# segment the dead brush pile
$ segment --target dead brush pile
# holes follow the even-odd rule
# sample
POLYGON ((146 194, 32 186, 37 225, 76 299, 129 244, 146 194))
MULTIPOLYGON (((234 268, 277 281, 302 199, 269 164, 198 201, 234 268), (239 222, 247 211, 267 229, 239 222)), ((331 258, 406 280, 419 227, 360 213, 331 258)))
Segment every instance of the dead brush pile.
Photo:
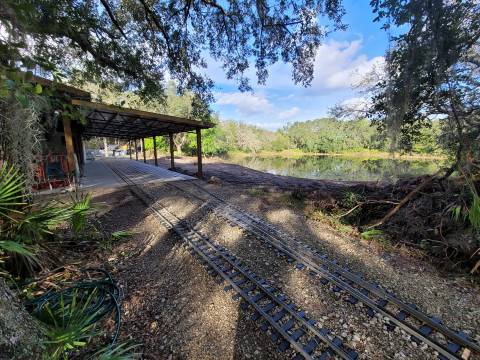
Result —
POLYGON ((401 180, 395 183, 378 187, 368 186, 358 186, 345 191, 324 197, 320 194, 315 194, 312 199, 318 208, 344 223, 355 226, 367 238, 369 233, 386 238, 393 244, 405 244, 422 250, 440 264, 446 267, 476 273, 480 273, 480 197, 480 180, 468 181, 463 178, 444 179, 428 176, 401 180))

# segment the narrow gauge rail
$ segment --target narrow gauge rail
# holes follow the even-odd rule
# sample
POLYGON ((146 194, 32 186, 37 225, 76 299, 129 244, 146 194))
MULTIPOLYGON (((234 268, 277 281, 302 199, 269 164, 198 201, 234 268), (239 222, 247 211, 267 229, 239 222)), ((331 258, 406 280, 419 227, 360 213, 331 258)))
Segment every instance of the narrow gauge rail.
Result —
MULTIPOLYGON (((431 317, 420 311, 416 305, 403 302, 391 292, 385 290, 378 285, 367 282, 362 275, 340 265, 309 245, 280 230, 264 220, 226 201, 219 196, 207 190, 193 182, 188 182, 211 197, 209 203, 205 203, 211 210, 231 223, 244 229, 277 250, 279 256, 285 257, 289 262, 297 262, 296 267, 300 270, 308 270, 312 276, 320 276, 320 282, 324 285, 330 285, 330 289, 335 292, 343 292, 347 295, 343 298, 350 303, 355 305, 359 300, 364 305, 369 316, 374 316, 376 311, 388 320, 387 329, 392 330, 397 326, 406 332, 410 334, 412 341, 418 343, 422 341, 439 353, 439 359, 461 359, 462 349, 468 349, 480 353, 480 346, 461 331, 456 332, 445 326, 439 318, 431 317), (447 339, 447 343, 443 344, 435 339, 435 332, 441 333, 447 339)), ((205 202, 205 199, 177 184, 168 184, 205 202)))
POLYGON ((152 209, 162 224, 168 229, 176 233, 183 241, 192 254, 196 255, 210 270, 209 275, 220 276, 220 282, 224 281, 228 284, 223 290, 228 291, 233 290, 237 293, 232 297, 236 299, 242 298, 244 302, 240 305, 243 310, 252 309, 251 320, 261 322, 260 327, 262 331, 272 330, 271 339, 278 344, 279 350, 284 351, 290 348, 296 353, 295 359, 314 359, 325 360, 336 356, 346 360, 354 360, 358 358, 358 354, 353 350, 344 346, 341 339, 337 337, 332 337, 326 328, 320 328, 316 326, 316 321, 307 317, 304 311, 297 306, 283 294, 281 290, 260 277, 251 270, 238 258, 227 250, 188 226, 185 222, 181 220, 160 205, 155 203, 155 199, 129 178, 129 176, 110 164, 112 169, 122 180, 126 182, 132 192, 148 206, 152 209))
MULTIPOLYGON (((226 201, 222 198, 193 182, 188 182, 208 195, 206 199, 190 191, 178 183, 165 183, 165 188, 172 187, 199 199, 214 212, 232 224, 241 227, 271 247, 276 249, 278 255, 285 258, 290 263, 296 262, 297 270, 308 270, 310 275, 319 277, 321 284, 329 287, 332 291, 344 294, 344 299, 351 304, 355 304, 360 301, 370 317, 378 313, 387 321, 387 329, 392 330, 397 326, 411 336, 411 340, 417 343, 423 342, 439 353, 439 359, 462 359, 461 355, 464 349, 468 349, 480 353, 480 346, 463 333, 454 331, 442 324, 441 320, 427 315, 419 310, 417 306, 403 302, 391 292, 385 290, 378 285, 370 283, 361 275, 341 266, 311 246, 287 234, 260 218, 226 201), (436 337, 437 333, 443 334, 446 340, 441 341, 436 337)), ((138 174, 147 174, 141 169, 133 164, 126 169, 131 175, 138 174)))

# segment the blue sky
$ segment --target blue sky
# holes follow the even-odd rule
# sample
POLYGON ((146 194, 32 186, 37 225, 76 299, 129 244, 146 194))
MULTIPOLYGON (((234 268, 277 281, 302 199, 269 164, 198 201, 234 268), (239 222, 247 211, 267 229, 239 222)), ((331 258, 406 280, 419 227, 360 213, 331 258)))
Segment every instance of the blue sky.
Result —
POLYGON ((367 0, 344 0, 346 14, 343 21, 349 26, 346 31, 330 34, 318 51, 315 62, 315 77, 311 86, 306 88, 291 82, 291 68, 288 64, 278 63, 270 67, 270 75, 265 86, 256 86, 255 70, 251 69, 251 82, 255 91, 241 93, 233 80, 227 80, 219 65, 212 61, 208 61, 207 73, 215 82, 214 94, 216 101, 211 107, 219 113, 221 119, 233 119, 273 130, 281 127, 289 122, 303 121, 326 116, 330 107, 341 102, 356 102, 360 96, 351 86, 373 68, 382 64, 385 51, 388 45, 388 38, 386 32, 380 28, 381 24, 373 22, 374 15, 367 0))

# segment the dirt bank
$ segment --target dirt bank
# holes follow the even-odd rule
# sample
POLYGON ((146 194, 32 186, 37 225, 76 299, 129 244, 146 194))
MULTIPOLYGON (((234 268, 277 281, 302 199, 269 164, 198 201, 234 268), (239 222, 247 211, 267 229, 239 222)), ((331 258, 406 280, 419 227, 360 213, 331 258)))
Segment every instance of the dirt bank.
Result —
MULTIPOLYGON (((408 201, 391 217, 380 223, 383 217, 425 181, 429 181, 428 176, 399 180, 396 184, 384 181, 372 182, 320 180, 297 178, 266 173, 215 159, 206 159, 203 167, 205 178, 210 182, 226 185, 233 185, 237 188, 268 199, 262 195, 276 192, 291 198, 286 201, 303 208, 305 216, 311 216, 320 221, 337 224, 339 228, 345 225, 352 226, 357 233, 371 234, 373 228, 376 232, 371 238, 387 245, 408 245, 414 251, 422 254, 441 267, 455 271, 470 272, 480 261, 480 231, 474 231, 462 218, 463 214, 457 218, 451 215, 454 208, 465 208, 470 200, 471 195, 464 182, 453 179, 445 181, 432 181, 408 201), (372 227, 375 222, 379 225, 372 227)), ((192 175, 197 172, 195 159, 190 157, 176 159, 177 171, 192 175)), ((167 158, 161 158, 160 163, 164 165, 170 162, 167 158)))

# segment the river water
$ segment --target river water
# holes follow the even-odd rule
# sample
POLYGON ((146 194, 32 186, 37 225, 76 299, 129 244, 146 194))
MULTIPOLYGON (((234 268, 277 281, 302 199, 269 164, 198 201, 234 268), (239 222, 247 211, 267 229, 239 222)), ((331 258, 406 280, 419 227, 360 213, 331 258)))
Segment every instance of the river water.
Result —
POLYGON ((346 180, 359 181, 370 181, 383 180, 394 181, 404 177, 424 175, 433 173, 439 169, 443 162, 440 160, 408 160, 391 158, 369 159, 335 156, 305 156, 292 158, 276 156, 270 157, 261 157, 249 156, 251 157, 230 158, 226 161, 257 170, 274 174, 314 179, 346 180))

